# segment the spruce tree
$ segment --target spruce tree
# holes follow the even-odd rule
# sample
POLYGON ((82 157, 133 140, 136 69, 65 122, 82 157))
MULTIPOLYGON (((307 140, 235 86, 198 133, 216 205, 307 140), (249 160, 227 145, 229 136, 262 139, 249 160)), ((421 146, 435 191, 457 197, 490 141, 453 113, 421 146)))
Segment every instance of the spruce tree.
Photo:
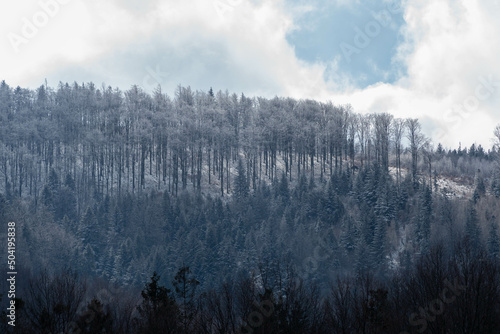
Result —
POLYGON ((356 245, 359 239, 359 233, 351 216, 343 219, 341 227, 340 240, 340 244, 344 250, 346 254, 350 254, 356 249, 356 245))
POLYGON ((481 244, 481 233, 478 220, 477 213, 474 203, 469 203, 469 207, 467 211, 466 223, 465 228, 465 238, 470 244, 473 250, 475 250, 479 248, 481 244))
POLYGON ((489 230, 488 247, 488 251, 490 256, 495 259, 498 259, 500 254, 500 241, 498 233, 498 226, 494 216, 493 216, 491 220, 489 230))
POLYGON ((288 202, 290 195, 289 184, 288 179, 284 172, 283 171, 279 184, 278 191, 278 195, 282 200, 284 203, 288 202))
POLYGON ((59 180, 59 176, 58 176, 56 171, 52 168, 50 171, 48 179, 48 185, 50 189, 53 193, 57 192, 59 189, 60 184, 59 180))
POLYGON ((96 233, 97 225, 97 221, 93 211, 90 207, 88 207, 81 221, 79 228, 79 235, 82 240, 86 243, 91 243, 94 247, 96 244, 96 240, 98 236, 96 233))
POLYGON ((385 268, 385 257, 387 241, 386 233, 387 229, 386 230, 387 223, 381 219, 377 219, 377 223, 375 231, 374 238, 370 251, 371 251, 371 256, 372 264, 373 268, 380 272, 385 268))
POLYGON ((155 271, 152 276, 150 283, 147 283, 141 293, 142 298, 142 302, 137 309, 140 316, 139 333, 147 333, 154 334, 167 333, 171 334, 178 333, 178 319, 179 311, 174 299, 171 295, 171 291, 158 283, 160 277, 155 271))
POLYGON ((50 211, 53 212, 54 208, 54 195, 49 186, 47 185, 45 185, 42 191, 41 198, 42 196, 42 202, 45 207, 50 211))
POLYGON ((492 183, 491 185, 492 191, 496 198, 500 198, 500 172, 498 169, 494 174, 492 183))
POLYGON ((431 229, 432 213, 432 194, 429 186, 425 185, 421 188, 420 197, 420 206, 418 215, 417 228, 417 239, 419 242, 421 254, 425 254, 429 251, 431 229))
POLYGON ((325 192, 323 192, 322 197, 321 206, 318 211, 322 218, 325 223, 337 224, 343 215, 345 210, 343 205, 335 189, 334 183, 330 181, 327 186, 325 192))
POLYGON ((486 188, 483 176, 482 176, 481 172, 478 172, 478 174, 476 178, 476 189, 480 197, 485 195, 486 191, 486 188))
POLYGON ((249 192, 249 185, 247 180, 247 176, 244 165, 242 159, 238 160, 237 172, 237 176, 235 182, 235 191, 234 193, 236 200, 240 201, 241 200, 247 197, 249 192))
POLYGON ((356 248, 356 252, 354 264, 354 268, 357 274, 361 274, 365 273, 371 269, 370 256, 368 247, 361 239, 356 248))

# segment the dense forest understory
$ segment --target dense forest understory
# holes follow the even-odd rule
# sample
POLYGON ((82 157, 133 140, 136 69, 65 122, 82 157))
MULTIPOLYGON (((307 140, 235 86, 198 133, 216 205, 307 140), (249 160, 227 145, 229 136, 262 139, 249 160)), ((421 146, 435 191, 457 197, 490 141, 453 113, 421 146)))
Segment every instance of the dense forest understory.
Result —
MULTIPOLYGON (((19 273, 16 333, 395 333, 406 332, 459 333, 494 333, 500 331, 500 242, 498 231, 500 181, 498 146, 449 149, 434 145, 422 132, 418 119, 399 119, 387 114, 357 115, 350 106, 287 98, 250 98, 226 92, 195 92, 179 86, 172 99, 159 88, 149 95, 136 86, 124 92, 104 86, 59 84, 56 89, 44 85, 34 91, 0 83, 0 246, 7 250, 7 222, 16 222, 16 260, 19 273)), ((1 283, 4 307, 8 281, 1 283)), ((5 323, 5 331, 14 330, 5 323)))

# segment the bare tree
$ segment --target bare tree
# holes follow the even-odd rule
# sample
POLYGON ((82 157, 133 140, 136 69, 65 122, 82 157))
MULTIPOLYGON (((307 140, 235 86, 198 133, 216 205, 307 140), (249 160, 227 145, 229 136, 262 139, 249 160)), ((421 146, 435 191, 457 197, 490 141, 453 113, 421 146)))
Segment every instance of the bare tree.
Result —
POLYGON ((400 183, 401 175, 401 163, 402 143, 402 139, 404 134, 405 124, 405 119, 398 118, 393 120, 392 127, 392 132, 394 144, 395 153, 396 157, 396 164, 397 172, 396 176, 398 185, 400 183))
POLYGON ((424 157, 424 161, 426 165, 429 176, 429 185, 431 190, 432 188, 432 164, 434 157, 434 150, 432 145, 427 141, 423 146, 422 144, 422 152, 424 157))
POLYGON ((392 115, 385 113, 380 114, 374 114, 376 143, 375 142, 376 150, 376 155, 377 159, 380 163, 384 172, 388 172, 389 162, 389 146, 390 128, 393 117, 392 115))
POLYGON ((412 175, 412 179, 414 186, 417 182, 418 155, 418 153, 422 146, 426 141, 425 137, 421 131, 421 126, 418 119, 412 119, 410 118, 406 120, 406 124, 408 132, 407 133, 407 137, 410 142, 410 146, 412 161, 411 169, 412 175))
POLYGON ((37 278, 31 279, 26 296, 26 303, 24 309, 26 319, 28 319, 31 333, 66 333, 69 329, 71 325, 76 319, 77 312, 85 294, 86 288, 85 282, 81 281, 76 274, 69 270, 52 277, 45 271, 40 274, 37 278))
POLYGON ((371 124, 370 121, 370 116, 366 115, 358 115, 358 140, 360 147, 360 155, 361 165, 363 166, 365 160, 369 159, 367 151, 368 149, 368 144, 370 133, 371 124))
POLYGON ((495 127, 494 132, 494 137, 495 135, 494 142, 494 146, 498 148, 500 147, 500 124, 499 124, 495 127))

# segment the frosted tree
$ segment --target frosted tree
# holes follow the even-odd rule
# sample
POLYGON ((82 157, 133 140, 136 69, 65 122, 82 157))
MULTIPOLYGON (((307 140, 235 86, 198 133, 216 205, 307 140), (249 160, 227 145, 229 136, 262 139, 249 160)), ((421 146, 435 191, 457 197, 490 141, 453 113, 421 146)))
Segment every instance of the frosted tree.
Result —
POLYGON ((467 212, 465 230, 465 238, 470 244, 473 250, 479 249, 481 242, 481 232, 478 218, 476 209, 474 204, 470 202, 467 212))
POLYGON ((412 179, 414 186, 416 186, 418 178, 417 179, 418 163, 418 158, 419 152, 422 146, 426 140, 424 136, 421 131, 421 126, 418 119, 412 119, 410 118, 406 120, 407 134, 407 138, 410 143, 410 149, 412 161, 411 166, 412 179))
POLYGON ((431 229, 432 213, 432 194, 430 188, 430 186, 424 185, 424 187, 420 193, 420 206, 417 221, 417 239, 420 246, 420 250, 422 254, 426 254, 429 250, 430 246, 431 229))
POLYGON ((498 225, 496 221, 494 216, 493 216, 490 223, 489 230, 488 247, 488 251, 491 257, 494 258, 498 259, 500 254, 500 241, 498 233, 498 225))
POLYGON ((249 192, 249 186, 245 169, 242 159, 238 160, 237 172, 237 176, 235 182, 234 180, 235 186, 234 195, 237 200, 241 200, 247 197, 249 192))

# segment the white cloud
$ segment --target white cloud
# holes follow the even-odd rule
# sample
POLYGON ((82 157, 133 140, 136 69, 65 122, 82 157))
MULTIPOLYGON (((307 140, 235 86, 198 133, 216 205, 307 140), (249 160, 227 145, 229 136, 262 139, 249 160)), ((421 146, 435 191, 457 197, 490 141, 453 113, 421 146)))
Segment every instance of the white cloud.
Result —
POLYGON ((475 142, 485 145, 489 148, 494 126, 500 121, 499 105, 500 101, 500 86, 493 89, 492 93, 488 94, 482 82, 491 74, 494 81, 500 81, 500 64, 497 60, 500 48, 498 16, 500 8, 488 6, 486 1, 417 0, 407 3, 405 10, 405 20, 407 24, 402 31, 406 42, 400 45, 396 59, 406 65, 408 73, 393 85, 379 84, 348 94, 339 93, 340 98, 350 101, 356 110, 377 111, 386 111, 405 117, 426 117, 434 121, 437 127, 427 130, 436 142, 440 141, 446 145, 456 147, 459 141, 464 145, 470 145, 475 142))
MULTIPOLYGON (((500 65, 497 60, 500 49, 498 17, 500 6, 485 0, 416 0, 405 3, 405 26, 401 33, 405 41, 399 47, 394 61, 406 66, 407 73, 393 84, 379 83, 363 89, 356 88, 354 78, 338 74, 338 58, 326 63, 309 64, 298 59, 286 38, 287 33, 298 28, 294 19, 317 9, 317 5, 300 4, 292 9, 285 6, 284 0, 266 1, 236 0, 150 1, 128 0, 124 1, 70 0, 27 43, 19 46, 19 53, 15 52, 7 37, 11 32, 22 34, 23 17, 31 19, 41 10, 38 0, 9 2, 8 10, 0 11, 0 72, 8 84, 35 87, 47 76, 52 86, 59 81, 93 81, 97 84, 103 82, 125 89, 133 83, 145 84, 151 88, 159 81, 170 92, 179 83, 201 89, 215 88, 266 96, 282 95, 304 98, 330 99, 337 103, 351 103, 359 112, 390 112, 399 117, 424 117, 432 120, 445 131, 431 134, 446 145, 456 146, 459 140, 468 145, 475 141, 488 146, 494 125, 499 122, 500 87, 487 98, 478 99, 476 92, 481 83, 480 79, 491 75, 500 82, 500 65), (470 110, 457 111, 454 106, 468 104, 470 110)), ((339 7, 346 5, 345 1, 338 1, 339 7)), ((41 0, 45 2, 62 0, 41 0)))
MULTIPOLYGON (((237 86, 218 87, 238 90, 245 88, 248 94, 278 95, 313 95, 318 83, 324 89, 325 85, 322 81, 324 66, 307 64, 296 59, 293 49, 286 41, 286 34, 293 26, 293 21, 285 11, 283 1, 216 0, 212 1, 200 0, 186 2, 170 1, 122 1, 72 0, 69 4, 60 6, 60 10, 39 33, 26 44, 19 45, 19 54, 4 40, 0 72, 11 85, 35 86, 55 72, 65 80, 64 72, 74 74, 77 67, 85 68, 86 75, 72 80, 80 81, 91 80, 95 81, 106 80, 109 84, 120 85, 124 88, 133 83, 141 83, 150 69, 164 68, 171 76, 166 84, 173 86, 179 83, 196 86, 200 82, 209 82, 211 76, 218 76, 220 85, 226 81, 237 86), (231 71, 226 73, 214 73, 208 66, 231 71), (198 70, 198 77, 192 69, 198 70)), ((4 36, 10 29, 21 34, 22 18, 42 10, 36 1, 31 1, 29 6, 22 7, 13 1, 9 6, 13 8, 15 18, 1 29, 4 36)))

